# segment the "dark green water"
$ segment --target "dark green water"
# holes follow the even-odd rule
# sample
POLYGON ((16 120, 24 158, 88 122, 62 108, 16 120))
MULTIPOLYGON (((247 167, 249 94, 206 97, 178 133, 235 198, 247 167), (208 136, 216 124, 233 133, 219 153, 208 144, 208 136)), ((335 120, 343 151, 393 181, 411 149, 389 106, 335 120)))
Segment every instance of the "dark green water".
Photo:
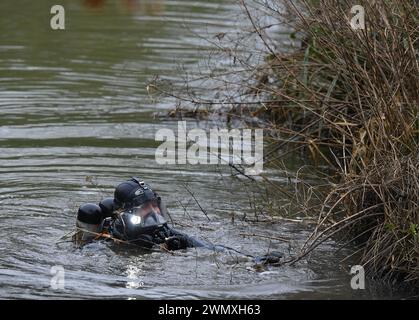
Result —
MULTIPOLYGON (((112 195, 113 189, 118 183, 134 175, 141 177, 153 185, 166 198, 177 228, 191 234, 253 254, 261 254, 273 249, 287 252, 288 244, 257 238, 244 238, 240 233, 251 233, 287 237, 301 241, 308 235, 306 228, 292 222, 273 225, 266 223, 249 223, 239 220, 248 209, 252 188, 210 166, 160 166, 155 162, 154 152, 159 143, 154 140, 156 130, 163 128, 175 128, 177 122, 153 118, 154 112, 164 112, 175 106, 172 100, 152 101, 147 92, 147 84, 156 75, 162 75, 174 82, 181 81, 180 66, 193 70, 208 50, 207 44, 200 38, 223 32, 236 32, 245 22, 240 16, 238 7, 230 1, 116 1, 59 1, 66 8, 66 31, 52 31, 49 26, 50 8, 56 1, 17 1, 1 0, 0 5, 0 221, 2 233, 0 244, 0 298, 82 298, 105 297, 134 298, 390 298, 392 292, 369 287, 364 292, 350 289, 350 277, 339 263, 340 257, 333 254, 334 242, 324 244, 312 258, 293 267, 272 268, 262 271, 255 270, 251 261, 233 253, 215 253, 200 249, 181 252, 172 255, 162 252, 139 254, 134 250, 97 244, 76 251, 69 242, 56 246, 56 240, 73 228, 77 207, 84 202, 97 202, 103 197, 112 195), (56 265, 65 267, 65 290, 55 290, 50 287, 51 267, 56 265), (192 190, 202 206, 209 212, 210 222, 203 214, 184 186, 192 190), (233 212, 236 216, 234 224, 230 221, 233 212)), ((191 120, 192 127, 199 124, 191 120)))

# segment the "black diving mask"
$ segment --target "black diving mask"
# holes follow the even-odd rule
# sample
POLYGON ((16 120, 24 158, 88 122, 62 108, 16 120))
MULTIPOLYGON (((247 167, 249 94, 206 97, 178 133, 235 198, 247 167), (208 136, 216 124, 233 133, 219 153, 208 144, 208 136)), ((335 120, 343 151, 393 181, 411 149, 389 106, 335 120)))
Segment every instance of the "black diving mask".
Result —
POLYGON ((159 243, 155 238, 158 233, 165 229, 166 221, 162 214, 162 211, 158 205, 158 200, 149 200, 140 205, 123 212, 115 222, 113 231, 116 236, 127 241, 134 243, 144 248, 151 248, 154 244, 159 243))
POLYGON ((166 223, 166 221, 161 211, 158 200, 153 199, 145 202, 139 206, 137 206, 123 213, 127 222, 133 227, 139 231, 142 229, 145 231, 159 227, 166 223))

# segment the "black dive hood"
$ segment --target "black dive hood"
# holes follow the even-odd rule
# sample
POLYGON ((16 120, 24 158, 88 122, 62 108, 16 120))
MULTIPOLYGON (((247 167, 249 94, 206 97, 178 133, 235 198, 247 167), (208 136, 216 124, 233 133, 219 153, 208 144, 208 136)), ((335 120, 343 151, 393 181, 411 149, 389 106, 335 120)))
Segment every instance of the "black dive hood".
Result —
POLYGON ((131 180, 124 182, 117 186, 114 196, 115 207, 119 208, 120 212, 114 223, 112 231, 117 237, 130 242, 138 242, 142 246, 149 248, 154 244, 153 240, 156 233, 167 224, 164 216, 166 212, 166 208, 161 199, 149 186, 137 178, 132 178, 131 180))
POLYGON ((146 184, 138 178, 133 177, 131 180, 122 183, 117 186, 114 193, 114 204, 115 208, 130 209, 140 205, 147 201, 152 200, 157 198, 157 194, 153 192, 150 186, 146 184))

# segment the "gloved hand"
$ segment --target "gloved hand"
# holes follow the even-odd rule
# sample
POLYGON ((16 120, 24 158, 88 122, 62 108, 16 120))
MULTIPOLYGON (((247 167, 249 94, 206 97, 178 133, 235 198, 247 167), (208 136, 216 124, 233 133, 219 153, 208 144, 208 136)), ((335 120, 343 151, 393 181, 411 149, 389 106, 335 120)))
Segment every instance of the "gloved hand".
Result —
POLYGON ((180 235, 174 235, 176 236, 172 236, 165 239, 165 244, 167 249, 172 251, 173 250, 185 249, 185 248, 189 247, 189 243, 187 237, 180 235))

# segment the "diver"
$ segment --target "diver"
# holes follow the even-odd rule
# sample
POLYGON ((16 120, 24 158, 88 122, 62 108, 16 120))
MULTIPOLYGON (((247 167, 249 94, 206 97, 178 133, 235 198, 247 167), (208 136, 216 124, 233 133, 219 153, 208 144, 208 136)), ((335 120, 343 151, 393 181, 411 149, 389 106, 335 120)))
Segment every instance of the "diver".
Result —
POLYGON ((274 252, 258 257, 242 253, 233 248, 213 244, 184 234, 169 227, 165 217, 169 214, 165 204, 161 198, 150 186, 140 179, 134 177, 116 186, 113 198, 106 198, 97 205, 90 203, 81 205, 78 210, 76 224, 77 230, 72 240, 78 245, 86 244, 94 240, 109 239, 119 242, 133 244, 144 249, 151 249, 155 244, 168 251, 197 247, 202 247, 216 251, 231 250, 254 259, 258 263, 278 263, 282 257, 281 253, 274 252))
POLYGON ((121 240, 121 242, 133 244, 145 249, 150 249, 155 245, 161 245, 168 250, 177 250, 192 247, 211 245, 197 239, 188 236, 169 227, 165 217, 168 215, 167 208, 160 196, 152 190, 150 186, 134 176, 133 178, 118 185, 115 190, 113 198, 107 198, 101 201, 98 205, 90 203, 82 205, 78 209, 76 225, 77 229, 77 233, 73 239, 77 244, 84 244, 93 240, 108 238, 121 240))

